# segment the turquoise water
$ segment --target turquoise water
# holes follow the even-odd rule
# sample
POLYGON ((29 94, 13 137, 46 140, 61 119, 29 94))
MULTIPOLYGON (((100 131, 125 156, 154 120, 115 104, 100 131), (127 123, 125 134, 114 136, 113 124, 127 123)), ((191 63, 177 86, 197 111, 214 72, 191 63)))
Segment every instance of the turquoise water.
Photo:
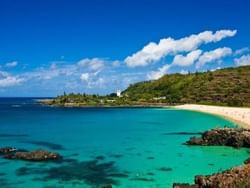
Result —
POLYGON ((31 99, 0 99, 0 147, 9 146, 25 149, 35 149, 40 148, 58 152, 63 155, 64 160, 57 163, 50 162, 46 163, 41 162, 35 163, 20 161, 10 161, 0 157, 0 187, 24 187, 28 188, 53 187, 98 187, 111 183, 116 187, 127 188, 156 188, 171 187, 173 182, 192 182, 195 175, 213 173, 241 164, 249 155, 245 149, 235 149, 228 147, 210 147, 188 146, 182 144, 192 135, 186 135, 170 134, 177 132, 199 132, 210 128, 222 126, 235 126, 232 122, 219 117, 206 114, 182 110, 154 108, 53 108, 38 105, 31 99))

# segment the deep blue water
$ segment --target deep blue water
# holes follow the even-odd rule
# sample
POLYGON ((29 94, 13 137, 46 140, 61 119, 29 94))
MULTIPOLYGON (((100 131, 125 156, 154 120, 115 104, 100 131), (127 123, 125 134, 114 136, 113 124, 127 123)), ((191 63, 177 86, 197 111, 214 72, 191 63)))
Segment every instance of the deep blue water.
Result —
POLYGON ((173 182, 192 182, 195 175, 200 174, 208 174, 220 171, 242 163, 249 155, 245 149, 235 149, 227 147, 196 147, 182 145, 191 135, 167 134, 177 132, 200 132, 214 127, 225 126, 236 126, 231 122, 220 117, 202 113, 166 108, 66 108, 48 107, 40 105, 30 98, 0 98, 0 147, 11 146, 23 149, 46 149, 52 151, 59 152, 65 159, 59 163, 35 163, 20 161, 9 161, 0 157, 0 187, 24 187, 28 188, 53 187, 99 187, 110 183, 117 187, 137 188, 162 187, 171 187, 173 182))

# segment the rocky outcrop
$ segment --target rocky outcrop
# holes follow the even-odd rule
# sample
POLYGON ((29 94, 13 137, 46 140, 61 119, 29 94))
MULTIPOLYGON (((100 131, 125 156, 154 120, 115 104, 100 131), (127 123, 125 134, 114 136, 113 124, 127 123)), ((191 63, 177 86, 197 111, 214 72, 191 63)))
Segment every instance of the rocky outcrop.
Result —
POLYGON ((11 159, 27 160, 30 161, 44 161, 53 160, 57 160, 61 159, 61 156, 57 153, 49 152, 45 150, 34 150, 36 151, 26 152, 16 152, 5 155, 4 158, 11 159))
POLYGON ((250 131, 249 129, 235 128, 216 128, 202 133, 201 137, 191 137, 190 140, 185 143, 185 144, 190 145, 202 145, 206 146, 210 145, 223 146, 230 146, 240 148, 238 147, 243 147, 250 148, 250 131))
POLYGON ((219 173, 207 176, 196 176, 195 179, 195 185, 199 188, 216 188, 214 187, 223 188, 238 188, 242 187, 246 188, 250 187, 250 164, 248 164, 243 166, 232 168, 234 169, 227 170, 221 173, 219 173))
POLYGON ((16 148, 8 147, 3 147, 5 148, 0 148, 0 155, 4 155, 9 154, 18 150, 16 148))
POLYGON ((245 160, 244 163, 245 164, 250 164, 250 158, 249 158, 245 160))
POLYGON ((45 161, 54 160, 58 160, 62 158, 58 153, 51 152, 44 150, 39 150, 29 151, 31 152, 24 150, 19 150, 15 148, 10 147, 6 147, 4 148, 0 148, 0 155, 3 155, 4 158, 9 159, 23 160, 32 161, 45 161))
POLYGON ((184 184, 179 184, 177 183, 173 184, 173 188, 249 188, 250 186, 250 165, 249 163, 242 166, 236 167, 229 170, 224 171, 220 173, 216 173, 211 175, 203 176, 195 176, 195 183, 194 185, 184 184))
MULTIPOLYGON (((219 173, 211 174, 213 175, 202 176, 200 175, 195 177, 194 185, 184 184, 180 184, 176 183, 172 185, 175 188, 189 188, 193 187, 198 188, 250 188, 250 157, 244 161, 244 165, 237 167, 219 173)), ((192 137, 184 144, 191 145, 214 146, 230 146, 238 148, 243 147, 250 148, 250 130, 246 129, 238 128, 216 128, 202 133, 201 137, 192 137)))

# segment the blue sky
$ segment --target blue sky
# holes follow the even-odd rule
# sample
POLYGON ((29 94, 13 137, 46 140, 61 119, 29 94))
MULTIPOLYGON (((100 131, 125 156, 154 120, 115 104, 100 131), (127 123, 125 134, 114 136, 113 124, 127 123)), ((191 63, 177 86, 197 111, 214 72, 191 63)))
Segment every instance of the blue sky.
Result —
POLYGON ((111 0, 45 0, 41 1, 23 0, 0 1, 0 96, 55 96, 64 92, 82 92, 104 94, 116 91, 118 89, 125 89, 129 84, 139 81, 158 78, 165 74, 179 72, 183 74, 189 72, 211 70, 232 66, 240 66, 250 64, 250 26, 249 22, 250 16, 249 8, 250 4, 249 0, 206 0, 202 1, 192 0, 177 0, 173 1, 161 0, 129 0, 125 1, 111 0))

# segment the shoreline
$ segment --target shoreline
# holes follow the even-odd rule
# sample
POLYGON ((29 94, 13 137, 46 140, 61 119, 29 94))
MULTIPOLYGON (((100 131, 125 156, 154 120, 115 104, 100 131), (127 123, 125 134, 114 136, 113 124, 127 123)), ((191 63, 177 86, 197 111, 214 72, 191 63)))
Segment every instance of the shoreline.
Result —
POLYGON ((35 101, 43 105, 46 105, 52 107, 73 108, 171 108, 183 110, 189 110, 199 112, 206 113, 219 116, 229 120, 235 123, 240 127, 250 129, 250 108, 242 107, 231 107, 221 106, 207 105, 193 104, 173 105, 169 105, 165 103, 153 103, 143 104, 113 105, 108 104, 98 105, 90 105, 82 104, 68 103, 57 105, 59 104, 51 104, 52 99, 39 99, 35 101))
POLYGON ((186 104, 182 105, 173 106, 174 109, 188 110, 206 113, 220 116, 231 121, 236 123, 239 127, 250 129, 250 108, 238 107, 231 107, 213 106, 207 105, 189 104, 186 104))
POLYGON ((163 103, 147 103, 129 104, 123 104, 119 105, 115 104, 96 104, 90 105, 92 104, 76 103, 70 103, 56 104, 52 104, 53 99, 37 99, 39 100, 34 100, 38 103, 42 105, 44 105, 52 107, 72 108, 159 108, 172 107, 167 105, 169 104, 163 103))

